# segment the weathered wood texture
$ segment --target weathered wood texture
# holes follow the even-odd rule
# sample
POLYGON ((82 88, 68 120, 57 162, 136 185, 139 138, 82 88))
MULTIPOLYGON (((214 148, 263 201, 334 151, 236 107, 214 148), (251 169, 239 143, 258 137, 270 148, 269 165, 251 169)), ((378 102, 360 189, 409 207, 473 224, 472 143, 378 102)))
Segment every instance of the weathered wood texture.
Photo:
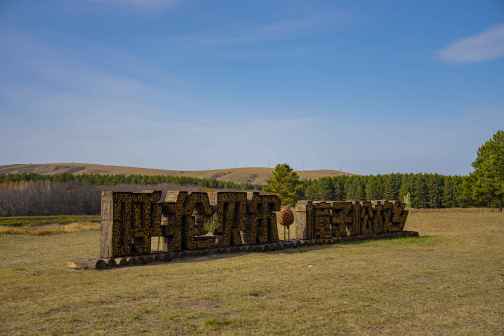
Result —
MULTIPOLYGON (((278 242, 279 238, 277 222, 277 213, 280 209, 280 201, 277 195, 254 192, 217 192, 213 193, 178 191, 148 191, 139 193, 125 192, 102 192, 102 220, 100 254, 101 258, 148 255, 154 252, 178 252, 207 250, 217 248, 223 249, 242 246, 263 245, 278 242)), ((289 235, 283 239, 316 240, 361 236, 369 237, 385 233, 402 231, 408 214, 401 202, 377 201, 351 201, 347 202, 299 201, 294 209, 294 222, 289 230, 289 235)))
POLYGON ((159 202, 161 195, 161 191, 150 191, 141 193, 121 192, 102 192, 102 219, 100 253, 102 258, 108 258, 117 256, 150 254, 151 250, 151 237, 158 234, 160 230, 161 218, 161 214, 159 202))
POLYGON ((325 239, 354 236, 371 236, 385 233, 402 231, 404 227, 408 214, 404 207, 403 203, 396 201, 333 201, 329 202, 319 201, 301 201, 296 204, 295 211, 295 220, 292 231, 295 239, 325 239))
POLYGON ((150 254, 154 243, 156 251, 167 252, 175 252, 258 244, 263 244, 278 241, 278 235, 275 212, 281 208, 278 196, 271 194, 236 192, 219 192, 215 193, 176 191, 165 192, 157 191, 141 193, 107 192, 102 193, 102 215, 101 258, 109 258, 150 254), (215 227, 213 233, 206 232, 206 228, 211 224, 215 227))

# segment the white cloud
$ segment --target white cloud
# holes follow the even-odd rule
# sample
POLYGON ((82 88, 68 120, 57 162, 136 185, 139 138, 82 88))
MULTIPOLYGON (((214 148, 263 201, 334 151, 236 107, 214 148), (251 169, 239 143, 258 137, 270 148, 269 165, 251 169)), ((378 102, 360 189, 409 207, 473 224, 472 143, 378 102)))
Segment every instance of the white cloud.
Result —
POLYGON ((479 34, 461 39, 454 42, 439 52, 439 58, 446 62, 467 63, 485 61, 504 57, 504 24, 498 24, 491 27, 487 30, 479 34))
POLYGON ((195 42, 202 45, 230 45, 269 41, 279 41, 295 39, 331 28, 332 31, 344 29, 351 21, 351 16, 349 12, 341 10, 330 10, 326 12, 307 13, 301 16, 289 17, 272 21, 267 23, 249 26, 243 26, 235 30, 213 33, 201 33, 182 37, 181 40, 188 42, 195 42))

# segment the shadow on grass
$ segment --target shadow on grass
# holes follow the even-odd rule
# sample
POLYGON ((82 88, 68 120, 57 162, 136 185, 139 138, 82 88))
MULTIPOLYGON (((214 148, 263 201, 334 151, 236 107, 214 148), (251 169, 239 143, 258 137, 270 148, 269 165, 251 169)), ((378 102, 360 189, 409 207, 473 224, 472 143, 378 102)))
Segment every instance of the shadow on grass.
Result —
MULTIPOLYGON (((200 256, 194 256, 177 259, 175 259, 169 262, 154 262, 143 265, 129 265, 128 267, 140 266, 144 267, 153 266, 157 266, 162 264, 179 263, 189 263, 206 262, 214 260, 234 258, 241 257, 247 255, 276 255, 302 253, 334 248, 343 248, 346 246, 352 246, 357 245, 363 247, 386 247, 419 246, 432 246, 438 240, 437 236, 424 235, 426 236, 412 237, 398 237, 378 239, 374 239, 347 241, 342 241, 337 243, 324 245, 315 245, 281 250, 271 251, 235 252, 220 254, 215 254, 200 256)), ((121 267, 111 269, 121 269, 121 267)))
POLYGON ((404 247, 413 246, 417 247, 422 246, 433 246, 438 242, 440 237, 428 235, 423 236, 415 237, 401 237, 376 240, 352 241, 342 242, 340 245, 343 247, 348 246, 352 246, 357 245, 363 247, 404 247))
POLYGON ((397 237, 377 239, 354 240, 342 241, 334 244, 324 245, 318 245, 293 249, 269 252, 262 252, 265 253, 285 254, 298 253, 304 253, 316 250, 320 250, 329 248, 350 246, 354 246, 356 245, 365 247, 388 246, 404 246, 433 245, 437 241, 437 237, 429 235, 413 237, 397 237))

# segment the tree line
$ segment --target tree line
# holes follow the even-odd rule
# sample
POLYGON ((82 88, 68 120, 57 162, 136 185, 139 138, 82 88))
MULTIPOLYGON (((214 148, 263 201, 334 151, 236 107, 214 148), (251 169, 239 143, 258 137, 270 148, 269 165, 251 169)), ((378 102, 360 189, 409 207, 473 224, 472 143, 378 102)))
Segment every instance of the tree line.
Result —
POLYGON ((484 206, 492 206, 473 198, 469 189, 468 176, 445 176, 437 174, 405 174, 395 173, 393 174, 362 176, 348 176, 326 177, 309 181, 301 181, 297 194, 297 199, 320 200, 403 200, 409 207, 418 208, 438 208, 484 206))
POLYGON ((164 183, 185 186, 196 186, 204 188, 229 189, 240 190, 255 190, 261 187, 251 184, 245 184, 228 181, 224 181, 211 178, 202 178, 182 176, 151 175, 142 175, 138 174, 124 175, 92 174, 84 174, 76 175, 69 173, 49 175, 45 175, 32 173, 23 173, 21 174, 12 174, 0 175, 0 183, 5 182, 38 181, 46 181, 56 183, 76 183, 88 185, 113 185, 125 184, 132 185, 155 185, 164 183))
POLYGON ((298 174, 287 164, 280 164, 276 166, 264 189, 279 194, 283 204, 293 206, 298 199, 324 200, 403 200, 408 207, 419 208, 476 207, 494 207, 502 209, 504 205, 504 131, 498 131, 479 148, 473 166, 473 172, 465 176, 445 176, 438 174, 388 174, 384 175, 327 177, 309 181, 301 181, 298 174))
MULTIPOLYGON (((101 192, 105 190, 137 192, 145 190, 171 190, 182 189, 190 191, 208 190, 239 190, 230 188, 210 188, 189 184, 181 185, 174 183, 140 184, 124 183, 96 185, 90 183, 86 183, 74 181, 64 182, 47 179, 41 179, 21 180, 18 175, 15 181, 4 181, 0 183, 0 216, 58 215, 62 214, 75 215, 88 215, 99 214, 100 210, 101 192)), ((229 186, 234 184, 225 184, 229 186)))
POLYGON ((94 185, 71 182, 29 181, 19 181, 13 182, 6 182, 0 183, 0 216, 19 216, 42 215, 58 215, 62 214, 75 215, 92 215, 100 213, 100 190, 94 185))
POLYGON ((177 189, 194 190, 260 190, 258 186, 206 178, 201 178, 170 176, 120 175, 107 175, 89 174, 78 175, 66 174, 44 175, 27 173, 29 174, 12 174, 0 176, 0 216, 59 215, 57 214, 79 215, 98 214, 100 210, 100 194, 103 190, 126 191, 157 190, 172 190, 177 189))
MULTIPOLYGON (((313 180, 302 181, 297 173, 287 164, 278 164, 263 190, 279 194, 283 205, 294 205, 298 199, 327 200, 403 200, 408 207, 419 208, 482 207, 493 207, 502 208, 504 204, 504 131, 499 131, 480 147, 473 165, 474 171, 467 176, 445 176, 437 174, 387 174, 383 175, 326 177, 313 180)), ((208 189, 245 190, 260 190, 260 186, 206 178, 171 176, 72 174, 43 175, 31 174, 9 174, 0 176, 0 216, 40 215, 59 214, 98 214, 100 209, 100 190, 113 190, 136 191, 148 189, 162 190, 183 188, 189 190, 208 189)))

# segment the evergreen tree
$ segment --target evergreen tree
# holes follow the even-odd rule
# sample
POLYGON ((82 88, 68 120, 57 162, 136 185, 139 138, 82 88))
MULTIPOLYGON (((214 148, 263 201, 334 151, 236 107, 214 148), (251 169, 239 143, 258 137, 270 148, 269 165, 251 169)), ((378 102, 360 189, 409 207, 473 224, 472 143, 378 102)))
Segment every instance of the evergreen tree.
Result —
POLYGON ((317 200, 321 199, 322 192, 321 190, 321 186, 318 180, 312 180, 314 181, 310 181, 304 185, 305 189, 304 190, 304 198, 308 200, 317 200))
POLYGON ((455 182, 455 178, 451 176, 447 176, 443 177, 444 182, 443 185, 442 203, 442 207, 445 208, 452 208, 457 206, 457 195, 455 182))
POLYGON ((428 199, 428 188, 426 182, 426 178, 424 174, 417 174, 414 179, 413 191, 411 195, 412 200, 411 200, 413 208, 426 208, 428 204, 427 197, 428 199))
POLYGON ((464 177, 461 183, 458 194, 458 202, 461 207, 478 206, 480 205, 477 201, 473 199, 473 193, 474 177, 473 175, 469 175, 464 177))
POLYGON ((388 174, 383 176, 383 198, 386 200, 392 200, 394 199, 393 192, 394 194, 393 189, 392 174, 388 174))
POLYGON ((492 138, 486 142, 479 148, 476 159, 473 163, 474 171, 473 197, 478 201, 487 206, 492 206, 500 208, 501 212, 504 205, 504 131, 500 130, 494 134, 492 138))
POLYGON ((345 190, 345 200, 352 200, 353 198, 354 192, 353 188, 354 190, 353 176, 349 176, 349 178, 345 180, 344 188, 345 190))
POLYGON ((384 198, 384 179, 383 175, 377 175, 376 187, 376 191, 375 195, 377 198, 375 199, 383 200, 384 198))
POLYGON ((392 200, 398 200, 400 199, 399 194, 400 196, 401 180, 401 174, 391 174, 392 184, 391 189, 392 187, 392 200))
POLYGON ((333 188, 334 192, 334 200, 336 200, 340 201, 345 200, 345 187, 344 189, 345 184, 346 176, 339 176, 341 177, 336 177, 332 179, 333 188))
POLYGON ((278 164, 273 171, 272 176, 267 182, 266 186, 264 188, 265 191, 270 192, 277 193, 281 200, 282 204, 292 206, 296 203, 298 195, 298 190, 301 185, 300 183, 299 176, 289 165, 285 164, 278 164))
POLYGON ((347 191, 347 199, 350 200, 362 200, 366 199, 365 181, 366 177, 364 176, 350 176, 345 187, 347 191))
POLYGON ((366 195, 366 199, 371 200, 375 200, 382 199, 383 197, 383 184, 381 176, 369 176, 364 178, 364 182, 366 195))
POLYGON ((427 174, 425 178, 427 186, 427 192, 426 207, 433 208, 441 208, 443 189, 443 180, 441 176, 437 174, 427 174))
POLYGON ((321 188, 323 193, 324 199, 329 200, 335 200, 335 191, 334 184, 331 178, 327 177, 325 177, 320 179, 321 188))

